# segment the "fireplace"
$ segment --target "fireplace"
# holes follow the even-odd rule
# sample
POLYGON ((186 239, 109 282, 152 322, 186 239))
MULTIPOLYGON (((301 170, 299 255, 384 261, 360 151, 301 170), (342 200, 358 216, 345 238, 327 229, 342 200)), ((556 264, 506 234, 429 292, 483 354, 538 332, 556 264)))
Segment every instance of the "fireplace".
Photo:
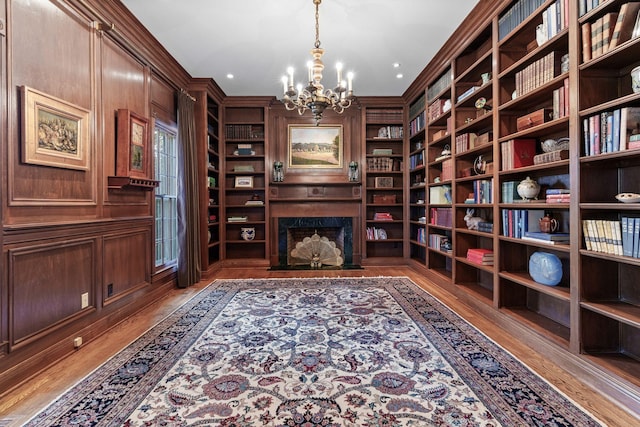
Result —
POLYGON ((315 268, 304 258, 296 258, 292 252, 298 243, 303 242, 305 238, 321 238, 335 244, 335 248, 339 250, 342 261, 341 265, 326 265, 321 268, 353 268, 353 222, 351 217, 279 217, 278 222, 278 257, 279 263, 278 268, 315 268))

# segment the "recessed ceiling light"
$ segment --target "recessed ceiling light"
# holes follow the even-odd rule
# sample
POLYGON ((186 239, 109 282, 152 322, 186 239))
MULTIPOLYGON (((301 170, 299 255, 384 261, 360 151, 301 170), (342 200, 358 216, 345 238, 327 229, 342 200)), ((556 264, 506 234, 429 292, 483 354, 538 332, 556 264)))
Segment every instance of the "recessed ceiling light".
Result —
POLYGON ((233 79, 234 77, 234 75, 230 73, 228 75, 227 73, 227 78, 229 79, 233 79))
POLYGON ((393 62, 393 66, 394 68, 398 68, 400 67, 400 63, 396 62, 394 64, 393 62))
POLYGON ((402 73, 398 73, 396 76, 397 79, 401 79, 403 78, 403 74, 402 73))

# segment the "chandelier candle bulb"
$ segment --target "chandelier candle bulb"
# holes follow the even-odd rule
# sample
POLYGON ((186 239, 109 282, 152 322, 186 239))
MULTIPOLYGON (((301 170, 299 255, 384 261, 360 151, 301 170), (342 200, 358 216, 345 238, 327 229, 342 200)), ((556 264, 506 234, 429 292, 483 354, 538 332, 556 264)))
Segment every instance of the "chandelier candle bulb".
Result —
POLYGON ((337 63, 336 65, 337 73, 337 77, 338 87, 342 87, 342 70, 343 66, 342 63, 337 63))
POLYGON ((289 77, 289 87, 293 88, 294 86, 294 78, 293 80, 294 75, 294 71, 293 67, 289 67, 287 71, 288 71, 289 77))
POLYGON ((349 72, 347 73, 348 91, 351 93, 353 90, 352 85, 353 87, 353 78, 354 74, 353 72, 349 72))

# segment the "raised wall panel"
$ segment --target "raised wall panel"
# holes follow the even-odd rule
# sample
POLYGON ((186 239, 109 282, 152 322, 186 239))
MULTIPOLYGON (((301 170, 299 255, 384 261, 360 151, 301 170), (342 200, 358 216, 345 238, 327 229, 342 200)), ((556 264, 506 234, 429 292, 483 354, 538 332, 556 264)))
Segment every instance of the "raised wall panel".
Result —
POLYGON ((92 296, 95 285, 96 245, 94 239, 82 239, 82 240, 58 242, 45 245, 34 245, 8 251, 9 268, 10 334, 11 347, 15 349, 69 319, 83 310, 81 296, 84 292, 89 294, 89 305, 85 309, 95 306, 92 296))
POLYGON ((103 296, 105 303, 123 296, 150 283, 151 241, 151 233, 149 229, 133 230, 126 233, 114 234, 104 237, 103 263, 104 267, 103 296))
MULTIPOLYGON (((61 206, 96 205, 95 180, 96 176, 96 142, 93 134, 89 139, 89 169, 85 171, 27 164, 21 162, 20 145, 23 135, 20 127, 22 112, 19 88, 24 85, 88 110, 94 111, 93 84, 95 68, 93 34, 90 22, 58 2, 38 1, 12 1, 11 20, 7 25, 12 31, 7 39, 8 46, 10 77, 9 86, 9 140, 16 142, 8 145, 8 201, 10 206, 31 205, 56 205, 61 206)), ((96 118, 94 113, 89 113, 90 130, 94 128, 96 118)), ((6 218, 21 216, 18 212, 11 212, 6 218)))

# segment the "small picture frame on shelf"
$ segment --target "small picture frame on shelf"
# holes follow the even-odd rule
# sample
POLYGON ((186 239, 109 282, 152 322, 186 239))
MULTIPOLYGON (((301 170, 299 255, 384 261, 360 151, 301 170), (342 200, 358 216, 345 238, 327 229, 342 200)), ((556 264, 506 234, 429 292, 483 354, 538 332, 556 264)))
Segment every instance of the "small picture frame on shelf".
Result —
POLYGON ((388 177, 384 176, 386 177, 375 177, 375 179, 374 184, 375 188, 393 188, 393 177, 388 177))
POLYGON ((126 176, 138 178, 151 178, 151 168, 149 130, 149 120, 146 118, 127 109, 117 109, 117 145, 116 150, 117 158, 116 167, 118 176, 126 176))
POLYGON ((235 177, 235 188, 253 188, 253 177, 251 176, 239 176, 235 177))

